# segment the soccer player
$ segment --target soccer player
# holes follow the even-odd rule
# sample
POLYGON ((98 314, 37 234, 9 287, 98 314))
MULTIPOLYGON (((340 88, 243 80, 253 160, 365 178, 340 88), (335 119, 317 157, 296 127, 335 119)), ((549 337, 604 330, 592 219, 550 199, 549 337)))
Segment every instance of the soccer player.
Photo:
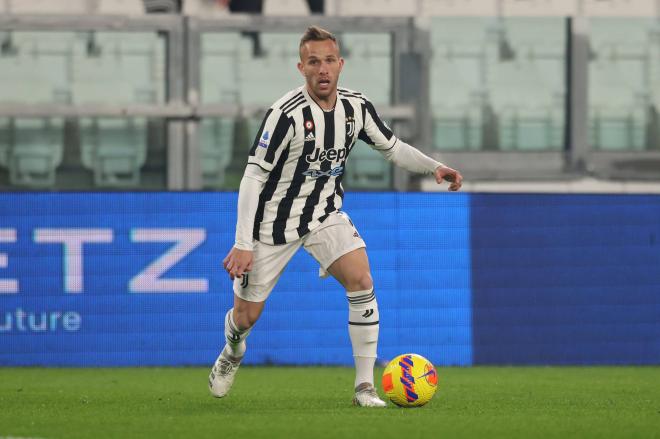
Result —
POLYGON ((209 375, 209 388, 214 397, 223 397, 229 392, 238 368, 246 352, 246 338, 262 312, 265 302, 291 258, 301 246, 319 262, 321 278, 332 274, 346 290, 348 305, 348 325, 356 371, 354 405, 370 407, 385 407, 373 386, 373 369, 376 358, 379 327, 379 312, 364 242, 346 213, 341 211, 344 192, 341 182, 348 157, 357 139, 365 141, 390 161, 412 172, 433 174, 438 184, 448 180, 450 192, 461 188, 462 177, 459 172, 438 162, 397 138, 379 117, 371 102, 361 93, 336 86, 344 63, 334 34, 313 25, 307 29, 300 41, 298 69, 306 80, 304 85, 286 94, 268 109, 251 149, 239 190, 235 244, 222 263, 233 281, 234 305, 225 316, 225 345, 209 375))

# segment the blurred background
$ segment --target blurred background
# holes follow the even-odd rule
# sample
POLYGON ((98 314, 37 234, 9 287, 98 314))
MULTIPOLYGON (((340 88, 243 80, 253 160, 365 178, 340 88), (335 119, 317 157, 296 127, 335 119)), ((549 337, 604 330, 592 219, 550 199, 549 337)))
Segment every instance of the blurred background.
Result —
MULTIPOLYGON (((6 190, 236 190, 245 162, 245 154, 264 111, 279 96, 303 82, 295 67, 300 33, 311 23, 318 23, 339 35, 346 66, 339 85, 365 92, 401 138, 464 173, 467 191, 660 192, 660 0, 362 0, 230 0, 0 0, 0 186, 6 190)), ((394 169, 366 146, 356 147, 344 182, 350 190, 437 190, 434 183, 394 169)))
MULTIPOLYGON (((381 360, 412 350, 440 365, 503 364, 660 364, 660 53, 660 0, 178 0, 0 0, 0 365, 50 365, 93 366, 212 364, 222 343, 223 317, 232 302, 231 283, 219 264, 234 241, 237 190, 249 149, 266 109, 284 93, 304 83, 297 69, 299 37, 308 25, 317 24, 337 34, 346 63, 339 85, 366 93, 400 138, 464 173, 462 193, 445 193, 446 186, 394 168, 364 143, 353 148, 343 184, 349 190, 344 204, 367 243, 381 314, 381 360)), ((300 251, 282 277, 250 339, 249 364, 352 364, 343 291, 334 280, 318 281, 318 264, 300 251)))

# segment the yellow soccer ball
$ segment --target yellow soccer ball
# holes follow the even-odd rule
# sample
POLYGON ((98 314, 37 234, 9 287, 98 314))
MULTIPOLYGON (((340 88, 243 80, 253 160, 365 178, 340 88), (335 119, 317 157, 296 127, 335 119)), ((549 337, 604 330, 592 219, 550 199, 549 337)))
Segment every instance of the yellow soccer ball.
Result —
POLYGON ((393 359, 384 370, 382 381, 382 387, 385 393, 392 402, 397 405, 403 407, 416 407, 423 406, 431 400, 436 391, 438 378, 436 370, 432 363, 422 356, 415 354, 403 354, 393 359))

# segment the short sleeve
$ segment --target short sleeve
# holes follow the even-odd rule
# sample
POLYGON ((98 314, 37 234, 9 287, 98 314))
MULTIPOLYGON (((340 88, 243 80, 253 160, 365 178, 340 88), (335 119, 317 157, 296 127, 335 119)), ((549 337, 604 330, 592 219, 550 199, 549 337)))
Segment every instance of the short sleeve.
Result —
POLYGON ((280 110, 271 108, 267 112, 257 133, 249 153, 248 163, 257 165, 266 171, 270 172, 282 152, 293 136, 294 132, 293 120, 280 110))
POLYGON ((373 147, 373 149, 382 151, 392 148, 396 141, 396 138, 390 128, 385 124, 377 113, 372 103, 365 98, 362 104, 363 119, 364 121, 363 128, 359 134, 359 138, 373 147))

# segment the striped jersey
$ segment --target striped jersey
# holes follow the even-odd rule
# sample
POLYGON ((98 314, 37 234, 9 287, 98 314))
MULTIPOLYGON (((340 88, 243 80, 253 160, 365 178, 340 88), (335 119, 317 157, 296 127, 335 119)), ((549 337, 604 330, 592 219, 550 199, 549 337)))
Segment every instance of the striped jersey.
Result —
POLYGON ((276 245, 295 241, 317 227, 332 213, 341 208, 344 194, 342 182, 347 160, 357 139, 363 140, 377 150, 383 151, 393 148, 397 141, 391 130, 380 119, 371 103, 363 94, 343 88, 338 88, 337 101, 334 110, 324 111, 311 97, 303 86, 288 93, 272 105, 267 111, 249 153, 248 165, 258 166, 267 173, 267 179, 259 197, 254 223, 253 238, 267 244, 276 245))

